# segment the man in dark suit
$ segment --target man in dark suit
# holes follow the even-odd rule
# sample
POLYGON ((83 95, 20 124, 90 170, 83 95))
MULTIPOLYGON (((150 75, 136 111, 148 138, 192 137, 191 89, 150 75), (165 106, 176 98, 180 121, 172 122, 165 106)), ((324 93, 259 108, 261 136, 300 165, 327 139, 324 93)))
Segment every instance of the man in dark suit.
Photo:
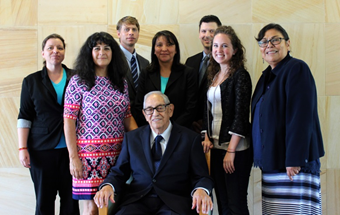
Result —
POLYGON ((206 70, 208 66, 211 50, 211 45, 214 33, 217 27, 221 26, 221 22, 220 22, 219 18, 213 15, 207 15, 202 18, 199 23, 199 38, 203 46, 203 51, 197 54, 190 57, 186 60, 186 65, 193 68, 195 73, 197 74, 197 78, 199 86, 197 93, 197 110, 195 119, 192 125, 193 130, 200 133, 202 129, 202 121, 204 109, 204 102, 206 97, 207 87, 208 87, 206 70))
POLYGON ((205 213, 212 209, 213 205, 209 195, 213 187, 213 182, 208 174, 208 170, 199 135, 188 129, 170 121, 174 108, 167 97, 159 91, 154 91, 145 95, 143 113, 149 124, 132 131, 125 134, 120 155, 115 166, 111 168, 110 173, 101 186, 94 199, 98 207, 107 206, 109 198, 114 204, 114 194, 125 192, 124 198, 117 215, 122 214, 126 215, 147 214, 195 214, 194 207, 198 213, 201 207, 205 213), (126 181, 130 176, 132 174, 133 179, 127 191, 122 191, 126 181))
POLYGON ((128 89, 129 93, 130 103, 132 114, 135 118, 134 103, 137 90, 138 86, 138 81, 141 71, 149 65, 149 61, 136 53, 135 46, 138 40, 139 36, 140 26, 137 19, 131 16, 126 16, 119 20, 116 27, 121 49, 124 54, 125 55, 131 70, 127 73, 126 78, 128 85, 128 89))

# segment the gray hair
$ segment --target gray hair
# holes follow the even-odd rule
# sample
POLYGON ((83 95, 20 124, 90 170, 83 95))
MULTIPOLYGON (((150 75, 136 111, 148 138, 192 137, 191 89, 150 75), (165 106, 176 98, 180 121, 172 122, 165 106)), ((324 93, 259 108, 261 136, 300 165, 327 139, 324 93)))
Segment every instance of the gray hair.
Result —
POLYGON ((144 106, 146 106, 145 102, 149 96, 155 94, 160 95, 163 99, 165 103, 165 104, 169 104, 170 102, 169 98, 164 94, 160 91, 152 91, 148 93, 144 96, 143 107, 143 108, 147 108, 144 106))

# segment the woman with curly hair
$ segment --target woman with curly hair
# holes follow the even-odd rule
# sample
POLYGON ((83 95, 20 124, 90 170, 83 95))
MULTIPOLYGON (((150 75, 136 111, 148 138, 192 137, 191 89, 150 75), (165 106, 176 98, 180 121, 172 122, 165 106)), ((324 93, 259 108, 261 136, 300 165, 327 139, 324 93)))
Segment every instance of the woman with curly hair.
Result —
POLYGON ((130 112, 130 104, 125 74, 129 68, 118 44, 110 34, 103 32, 99 32, 90 36, 82 47, 75 63, 75 70, 76 74, 72 77, 66 90, 64 106, 64 127, 67 146, 70 158, 70 171, 73 178, 73 199, 84 200, 84 214, 97 214, 97 208, 93 200, 94 195, 98 191, 98 187, 106 177, 110 169, 114 164, 121 150, 121 146, 124 134, 124 131, 129 131, 137 128, 136 123, 130 112))
POLYGON ((203 132, 205 132, 205 139, 202 143, 205 153, 211 149, 211 174, 215 182, 215 189, 217 200, 219 214, 249 214, 247 203, 247 191, 252 162, 252 153, 249 139, 250 133, 249 112, 249 108, 251 96, 251 81, 249 73, 245 69, 244 64, 246 60, 245 57, 245 50, 238 37, 232 27, 228 26, 221 26, 216 29, 213 40, 212 47, 212 55, 208 69, 208 77, 209 85, 205 110, 203 132))

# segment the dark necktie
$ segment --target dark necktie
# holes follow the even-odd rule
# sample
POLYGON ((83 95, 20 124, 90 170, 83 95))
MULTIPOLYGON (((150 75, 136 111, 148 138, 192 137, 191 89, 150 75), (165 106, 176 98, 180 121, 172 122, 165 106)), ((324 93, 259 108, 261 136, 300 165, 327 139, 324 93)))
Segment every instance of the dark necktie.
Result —
POLYGON ((136 90, 138 86, 138 73, 137 68, 136 59, 134 55, 132 55, 132 57, 130 61, 131 71, 132 78, 134 83, 134 84, 136 90))
POLYGON ((207 68, 208 64, 209 63, 207 63, 209 59, 209 55, 206 55, 203 59, 202 65, 199 71, 199 87, 201 84, 202 80, 207 68))
POLYGON ((162 157, 162 149, 160 143, 163 138, 161 135, 157 135, 156 137, 151 151, 152 151, 152 155, 153 157, 155 170, 157 170, 158 167, 161 159, 162 157))

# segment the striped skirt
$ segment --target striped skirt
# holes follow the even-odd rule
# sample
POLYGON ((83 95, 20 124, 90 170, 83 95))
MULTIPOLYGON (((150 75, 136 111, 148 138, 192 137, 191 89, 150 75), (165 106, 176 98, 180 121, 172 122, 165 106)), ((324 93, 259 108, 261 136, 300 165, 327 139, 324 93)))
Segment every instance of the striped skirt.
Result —
POLYGON ((293 176, 293 181, 290 181, 286 173, 262 173, 262 214, 310 214, 314 215, 318 214, 322 214, 321 201, 321 197, 320 174, 316 174, 308 173, 301 172, 295 176, 293 176))

